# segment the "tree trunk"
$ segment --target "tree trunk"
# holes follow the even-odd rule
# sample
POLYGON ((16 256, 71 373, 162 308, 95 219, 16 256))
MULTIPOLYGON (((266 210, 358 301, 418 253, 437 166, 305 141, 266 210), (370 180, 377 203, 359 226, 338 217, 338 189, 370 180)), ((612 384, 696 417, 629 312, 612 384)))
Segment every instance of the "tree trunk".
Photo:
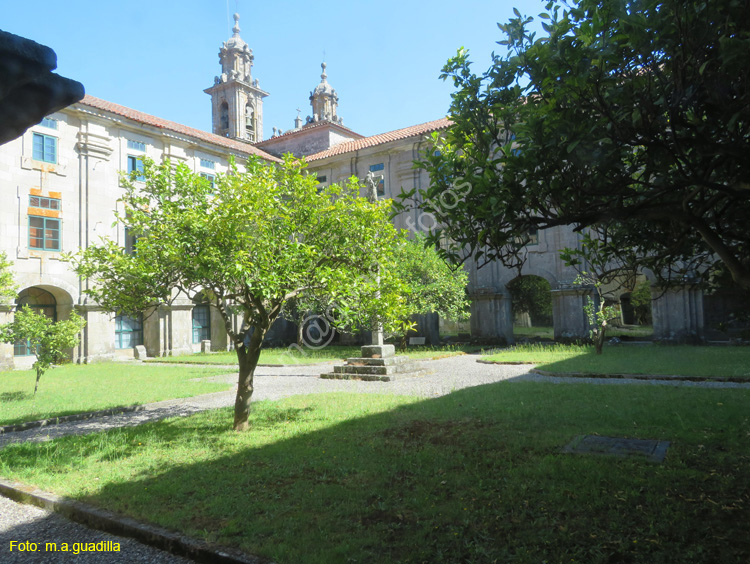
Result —
POLYGON ((603 350, 603 344, 604 344, 607 325, 606 320, 599 329, 595 336, 594 342, 595 346, 596 354, 598 355, 602 354, 603 350))
POLYGON ((42 374, 42 371, 40 367, 36 367, 36 379, 34 391, 34 397, 37 392, 38 386, 39 381, 42 374))
POLYGON ((253 384, 254 372, 257 366, 261 350, 262 342, 267 330, 255 327, 248 346, 235 346, 239 363, 239 370, 238 387, 235 404, 234 419, 233 427, 235 431, 244 431, 249 429, 249 417, 251 400, 254 389, 253 384))
POLYGON ((306 318, 304 316, 300 316, 298 320, 297 329, 297 344, 300 348, 305 346, 304 337, 304 323, 306 318))

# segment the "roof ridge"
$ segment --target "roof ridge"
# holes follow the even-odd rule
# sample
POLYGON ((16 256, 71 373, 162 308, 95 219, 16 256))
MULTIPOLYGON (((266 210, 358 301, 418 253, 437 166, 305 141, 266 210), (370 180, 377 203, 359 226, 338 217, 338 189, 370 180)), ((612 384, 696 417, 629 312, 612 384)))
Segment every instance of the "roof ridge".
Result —
POLYGON ((273 162, 281 162, 281 160, 250 144, 224 137, 158 117, 118 104, 111 102, 86 94, 79 104, 110 112, 154 127, 193 137, 212 144, 223 146, 241 153, 252 154, 273 162))
POLYGON ((377 134, 360 139, 344 142, 317 153, 312 154, 305 157, 308 162, 342 154, 349 152, 380 145, 388 142, 400 140, 450 127, 454 123, 449 118, 445 117, 439 119, 399 129, 377 134))

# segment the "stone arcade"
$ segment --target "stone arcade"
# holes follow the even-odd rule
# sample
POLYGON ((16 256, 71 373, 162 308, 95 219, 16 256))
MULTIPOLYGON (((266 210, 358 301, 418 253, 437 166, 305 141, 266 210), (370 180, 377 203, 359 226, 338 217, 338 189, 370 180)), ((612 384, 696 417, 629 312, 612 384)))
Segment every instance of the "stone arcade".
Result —
MULTIPOLYGON (((209 306, 186 299, 134 318, 103 311, 82 294, 87 282, 78 278, 60 258, 62 252, 73 252, 107 235, 129 249, 133 242, 123 228, 111 228, 122 191, 118 174, 140 169, 139 156, 182 162, 209 180, 227 169, 229 154, 241 159, 253 154, 275 163, 284 152, 304 156, 321 184, 337 182, 354 175, 364 178, 370 171, 382 178, 377 187, 379 197, 395 197, 404 189, 425 187, 430 179, 411 164, 427 146, 428 134, 446 129, 451 123, 445 118, 365 138, 345 126, 338 112, 338 94, 329 83, 326 65, 322 65, 321 81, 310 94, 311 114, 304 122, 298 115, 290 131, 275 130, 270 138, 263 140, 263 100, 268 96, 251 73, 254 57, 251 49, 240 37, 239 18, 236 14, 232 37, 220 49, 221 73, 205 91, 212 99, 213 133, 201 131, 90 96, 50 115, 16 139, 0 147, 0 248, 13 262, 20 291, 17 304, 27 304, 52 317, 64 320, 74 308, 88 321, 80 344, 71 354, 76 363, 134 356, 135 346, 144 345, 149 356, 178 355, 200 350, 201 342, 210 339, 212 350, 226 350, 229 344, 218 315, 209 306)), ((559 260, 558 249, 577 245, 577 234, 565 227, 540 231, 534 244, 528 247, 528 260, 521 274, 542 276, 552 287, 555 336, 583 336, 588 331, 581 307, 586 293, 571 284, 577 274, 559 260)), ((468 263, 472 303, 471 330, 474 337, 512 340, 512 315, 507 284, 518 275, 496 263, 480 269, 468 263)), ((677 289, 655 300, 653 311, 656 338, 702 337, 703 307, 701 292, 677 289)), ((0 346, 0 368, 28 367, 34 358, 23 344, 0 346)), ((422 318, 421 334, 430 343, 439 339, 436 316, 422 318)), ((419 229, 419 213, 396 217, 398 227, 419 229)), ((16 304, 0 304, 0 323, 11 319, 16 304)), ((281 324, 275 338, 284 338, 288 329, 281 324)))

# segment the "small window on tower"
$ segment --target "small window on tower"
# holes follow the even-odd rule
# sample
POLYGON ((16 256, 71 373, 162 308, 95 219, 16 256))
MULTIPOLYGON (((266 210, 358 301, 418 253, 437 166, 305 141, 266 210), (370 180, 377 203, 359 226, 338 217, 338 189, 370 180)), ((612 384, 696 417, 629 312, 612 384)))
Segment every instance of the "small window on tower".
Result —
POLYGON ((220 125, 221 133, 228 136, 229 122, 229 109, 226 101, 221 104, 220 111, 220 125))

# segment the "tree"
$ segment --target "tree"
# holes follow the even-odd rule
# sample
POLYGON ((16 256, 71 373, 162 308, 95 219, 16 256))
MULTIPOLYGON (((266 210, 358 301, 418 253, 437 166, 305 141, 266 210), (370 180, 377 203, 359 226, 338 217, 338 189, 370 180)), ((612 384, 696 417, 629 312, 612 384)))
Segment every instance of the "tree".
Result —
POLYGON ((41 376, 54 364, 59 363, 65 356, 68 350, 76 346, 79 342, 78 337, 86 322, 74 312, 71 312, 69 319, 56 322, 42 313, 35 311, 27 305, 15 312, 13 322, 0 326, 0 341, 7 343, 13 343, 26 340, 30 349, 35 352, 36 360, 33 366, 36 372, 34 395, 36 394, 41 376))
POLYGON ((239 361, 238 387, 234 415, 234 430, 247 430, 255 371, 264 337, 288 300, 306 294, 326 296, 335 307, 341 324, 381 324, 388 329, 397 326, 406 306, 393 262, 396 244, 402 237, 389 220, 390 204, 386 202, 371 203, 359 196, 360 186, 353 180, 343 186, 331 185, 319 191, 315 176, 306 174, 305 165, 289 156, 279 166, 271 166, 251 157, 242 173, 233 162, 227 175, 218 175, 214 187, 181 164, 174 167, 167 161, 158 166, 144 158, 143 184, 132 177, 126 183, 123 212, 117 217, 138 239, 136 252, 129 254, 109 239, 70 258, 78 275, 97 282, 87 293, 106 309, 132 314, 172 302, 179 294, 191 297, 201 291, 220 312, 239 361), (235 314, 242 320, 237 331, 232 322, 235 314))
POLYGON ((407 240, 402 243, 397 255, 397 265, 400 277, 407 284, 408 310, 410 315, 437 313, 446 319, 457 321, 467 318, 470 305, 466 292, 468 277, 464 270, 453 268, 441 258, 436 248, 425 244, 425 234, 418 233, 413 240, 407 240))
POLYGON ((528 314, 532 325, 552 325, 552 298, 550 293, 551 289, 549 282, 539 276, 520 276, 508 284, 512 300, 512 309, 514 314, 528 314))
POLYGON ((13 279, 13 274, 11 269, 12 263, 8 261, 5 253, 0 253, 0 302, 7 300, 13 300, 16 296, 16 286, 13 279))
POLYGON ((482 74, 474 74, 466 50, 462 50, 444 66, 442 77, 456 86, 449 115, 455 124, 424 156, 421 166, 431 173, 432 185, 420 193, 423 208, 439 220, 430 241, 450 240, 455 244, 444 253, 457 261, 473 254, 480 262, 498 259, 513 267, 523 260, 522 247, 529 230, 569 225, 578 230, 608 231, 608 245, 599 251, 616 261, 622 251, 637 251, 641 268, 648 268, 664 282, 698 276, 708 277, 717 266, 727 271, 736 285, 750 289, 750 233, 745 224, 750 212, 750 64, 750 3, 737 0, 621 0, 614 2, 575 0, 548 2, 548 14, 540 14, 544 31, 539 37, 528 29, 533 18, 517 17, 499 26, 505 35, 506 55, 493 55, 491 68, 482 74))

